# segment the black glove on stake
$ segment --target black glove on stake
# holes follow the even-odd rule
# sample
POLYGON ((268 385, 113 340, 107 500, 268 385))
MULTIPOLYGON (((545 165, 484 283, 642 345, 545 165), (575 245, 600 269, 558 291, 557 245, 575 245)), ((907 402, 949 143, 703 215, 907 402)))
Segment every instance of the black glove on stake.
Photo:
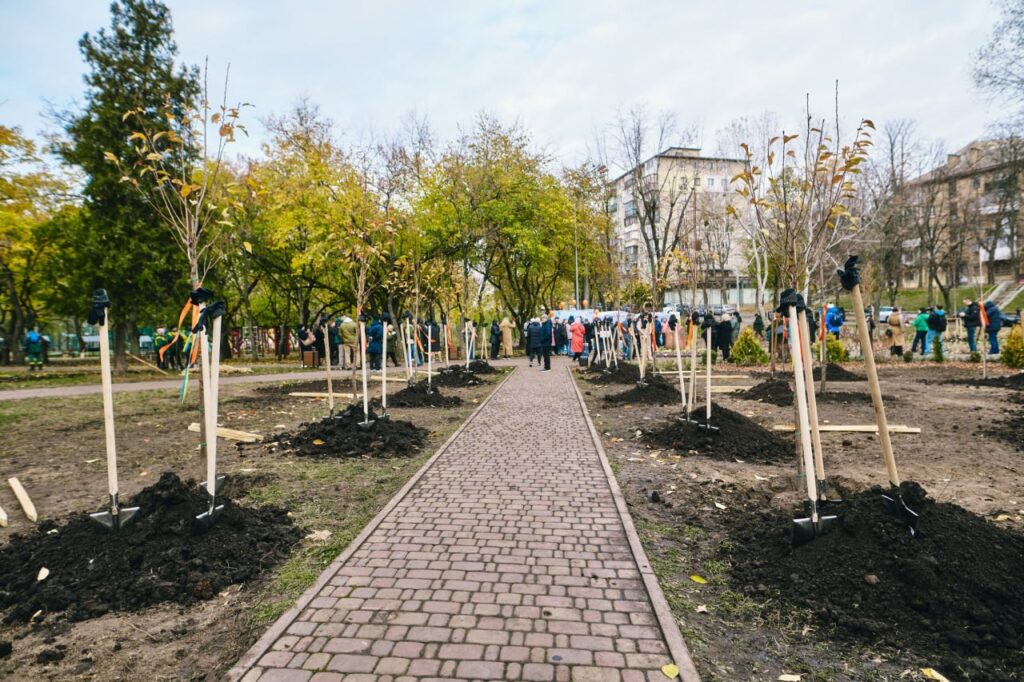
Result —
POLYGON ((89 514, 92 519, 114 531, 131 521, 138 513, 139 507, 125 508, 120 507, 118 498, 119 492, 116 453, 110 360, 110 350, 108 334, 108 310, 110 306, 110 300, 104 289, 96 289, 88 318, 89 325, 99 325, 101 372, 107 464, 108 491, 110 496, 110 510, 89 514))
POLYGON ((900 489, 901 481, 898 474, 876 368, 860 287, 860 276, 858 266, 858 256, 854 255, 848 258, 843 269, 836 271, 844 289, 852 292, 858 328, 872 398, 879 438, 881 442, 890 485, 890 492, 883 495, 887 510, 895 517, 907 525, 912 535, 916 534, 918 514, 908 507, 902 497, 900 489))

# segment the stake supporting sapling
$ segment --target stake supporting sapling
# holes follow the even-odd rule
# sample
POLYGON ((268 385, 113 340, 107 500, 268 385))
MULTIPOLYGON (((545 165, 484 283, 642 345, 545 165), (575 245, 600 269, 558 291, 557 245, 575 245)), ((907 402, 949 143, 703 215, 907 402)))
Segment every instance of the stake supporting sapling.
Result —
POLYGON ((869 351, 864 353, 865 366, 868 379, 877 426, 890 486, 890 491, 882 496, 888 512, 907 525, 912 535, 916 535, 918 515, 906 505, 901 492, 901 480, 898 473, 873 353, 870 351, 868 327, 863 309, 858 262, 858 256, 854 255, 848 258, 843 269, 838 271, 843 288, 852 293, 857 320, 858 332, 862 343, 869 351))
POLYGON ((117 531, 123 526, 132 521, 139 511, 138 507, 121 507, 119 501, 119 489, 113 407, 110 356, 110 346, 108 337, 110 301, 105 289, 99 289, 94 293, 92 308, 88 316, 88 324, 99 325, 101 374, 107 468, 108 491, 110 498, 110 510, 90 514, 90 518, 113 531, 117 531))
POLYGON ((428 321, 427 328, 427 366, 428 364, 427 373, 427 393, 428 395, 433 393, 432 386, 432 343, 433 342, 432 335, 432 329, 433 323, 428 321))
POLYGON ((381 355, 382 361, 382 368, 381 383, 382 387, 381 400, 382 405, 380 418, 383 420, 388 420, 387 403, 387 343, 388 329, 390 318, 389 314, 385 313, 381 315, 382 333, 382 351, 381 355))
POLYGON ((687 402, 686 381, 683 369, 680 334, 680 325, 677 324, 673 330, 675 342, 675 346, 681 401, 683 411, 683 415, 678 418, 682 421, 690 421, 690 417, 687 408, 687 402))
POLYGON ((687 408, 687 415, 691 414, 695 408, 696 379, 697 371, 696 367, 697 361, 696 338, 696 326, 692 318, 689 320, 688 341, 690 352, 690 383, 689 400, 687 408))
POLYGON ((359 313, 359 340, 360 354, 362 369, 362 388, 364 417, 364 421, 359 423, 359 427, 364 430, 368 430, 373 426, 375 422, 369 419, 368 375, 367 348, 366 325, 365 326, 366 318, 365 314, 359 313))
POLYGON ((192 331, 200 334, 201 351, 203 355, 204 407, 206 446, 206 480, 199 485, 205 489, 208 500, 208 510, 196 517, 198 521, 209 522, 224 509, 224 505, 217 505, 216 497, 225 480, 223 476, 217 476, 217 451, 218 437, 217 432, 219 388, 220 356, 222 323, 225 306, 223 300, 204 305, 197 328, 192 331))
POLYGON ((322 317, 320 321, 321 329, 324 337, 323 346, 325 361, 327 394, 329 413, 329 417, 334 417, 334 398, 330 349, 329 328, 326 317, 322 317))

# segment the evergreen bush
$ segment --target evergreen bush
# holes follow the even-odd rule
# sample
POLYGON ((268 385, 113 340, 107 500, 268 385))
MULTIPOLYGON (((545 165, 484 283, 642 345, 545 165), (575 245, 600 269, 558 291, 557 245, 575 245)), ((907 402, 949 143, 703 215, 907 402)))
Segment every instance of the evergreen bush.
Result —
POLYGON ((767 351, 762 347, 753 331, 751 327, 745 327, 741 331, 736 341, 731 348, 730 362, 741 365, 763 365, 769 363, 769 357, 767 351))
POLYGON ((1009 335, 1006 339, 1001 350, 1001 362, 1008 367, 1018 369, 1024 368, 1024 327, 1019 324, 1012 328, 1009 335))

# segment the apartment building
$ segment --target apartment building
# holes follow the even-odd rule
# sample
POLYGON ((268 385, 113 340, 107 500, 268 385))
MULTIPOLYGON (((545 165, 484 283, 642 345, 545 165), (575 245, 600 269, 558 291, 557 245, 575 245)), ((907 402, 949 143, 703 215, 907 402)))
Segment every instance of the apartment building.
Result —
POLYGON ((726 216, 726 207, 731 205, 738 211, 748 211, 747 206, 736 196, 730 180, 744 168, 743 160, 700 156, 700 148, 670 147, 612 180, 612 199, 609 205, 625 275, 650 283, 656 267, 666 304, 689 300, 690 278, 687 268, 678 266, 678 260, 664 255, 674 246, 687 258, 700 263, 698 289, 711 291, 716 301, 735 303, 735 289, 746 286, 746 236, 735 219, 726 216), (651 261, 651 250, 666 257, 653 267, 651 261))

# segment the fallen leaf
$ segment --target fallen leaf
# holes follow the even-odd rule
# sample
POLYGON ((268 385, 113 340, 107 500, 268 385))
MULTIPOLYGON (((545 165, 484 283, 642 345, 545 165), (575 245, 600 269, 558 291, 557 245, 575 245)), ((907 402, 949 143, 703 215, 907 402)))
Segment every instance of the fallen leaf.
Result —
POLYGON ((707 613, 708 609, 706 605, 702 604, 696 607, 696 612, 699 613, 707 613))
POLYGON ((691 575, 690 578, 693 581, 699 584, 706 584, 707 580, 704 578, 698 575, 691 575))
POLYGON ((766 477, 765 477, 755 474, 755 480, 764 481, 770 480, 766 477))
POLYGON ((41 609, 34 612, 30 618, 30 622, 34 622, 41 619, 44 613, 41 609))
POLYGON ((798 674, 782 674, 776 679, 780 682, 800 682, 802 675, 798 674))
POLYGON ((931 668, 923 668, 919 670, 926 679, 934 680, 938 682, 949 682, 948 678, 947 678, 937 671, 931 668))
POLYGON ((325 541, 331 537, 332 533, 330 530, 325 529, 313 531, 305 537, 315 541, 325 541))
POLYGON ((320 446, 325 444, 325 441, 321 439, 317 438, 312 441, 314 445, 320 446))
POLYGON ((666 677, 670 679, 675 679, 678 677, 680 670, 675 664, 670 663, 662 667, 661 670, 666 677))
POLYGON ((718 502, 714 502, 715 507, 716 507, 721 510, 725 510, 727 509, 726 505, 723 504, 718 502))
POLYGON ((1010 516, 1006 514, 1000 514, 995 517, 994 520, 998 522, 1004 522, 1010 520, 1010 516))
POLYGON ((42 567, 37 574, 37 581, 43 581, 49 576, 50 572, 48 568, 42 567))
POLYGON ((86 465, 87 464, 90 464, 95 463, 99 461, 99 458, 92 458, 94 459, 85 460, 86 465))

